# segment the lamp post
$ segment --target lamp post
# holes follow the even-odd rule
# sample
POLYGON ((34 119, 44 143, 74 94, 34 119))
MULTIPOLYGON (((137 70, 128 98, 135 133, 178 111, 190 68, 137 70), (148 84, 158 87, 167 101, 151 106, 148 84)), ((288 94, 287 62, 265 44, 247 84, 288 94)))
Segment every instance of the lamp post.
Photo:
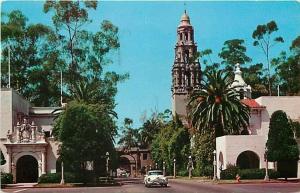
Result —
POLYGON ((217 173, 217 170, 216 166, 217 168, 216 157, 216 150, 214 150, 213 153, 214 160, 213 163, 213 170, 214 174, 213 179, 214 181, 217 180, 217 176, 216 171, 217 173))
POLYGON ((64 177, 64 165, 62 161, 61 163, 61 180, 60 184, 62 185, 65 184, 64 177))
POLYGON ((109 174, 109 152, 106 152, 106 167, 107 177, 109 174))
POLYGON ((139 146, 137 146, 136 159, 137 157, 136 162, 136 166, 135 175, 137 178, 138 174, 138 171, 140 167, 140 153, 139 148, 141 144, 141 143, 136 144, 139 146))
POLYGON ((165 168, 166 169, 165 165, 165 161, 163 161, 163 176, 167 175, 166 174, 165 168))
POLYGON ((173 177, 175 180, 176 176, 176 159, 174 157, 173 164, 173 177))
POLYGON ((267 153, 268 149, 266 146, 265 151, 265 160, 266 164, 265 171, 265 176, 264 180, 267 181, 269 181, 268 170, 268 164, 267 153))
POLYGON ((189 174, 189 179, 193 178, 192 177, 192 171, 194 168, 193 167, 193 163, 192 156, 189 156, 188 159, 189 159, 188 163, 188 167, 187 167, 189 174))

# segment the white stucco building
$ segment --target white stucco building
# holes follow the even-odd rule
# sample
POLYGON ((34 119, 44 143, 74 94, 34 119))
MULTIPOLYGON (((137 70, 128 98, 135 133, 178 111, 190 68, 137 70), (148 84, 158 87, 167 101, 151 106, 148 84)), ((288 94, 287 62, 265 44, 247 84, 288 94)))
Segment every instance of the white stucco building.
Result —
POLYGON ((57 152, 59 143, 54 140, 51 136, 54 115, 51 113, 58 107, 34 107, 14 90, 9 88, 1 88, 0 97, 1 106, 0 111, 0 149, 4 156, 5 162, 4 164, 0 166, 1 171, 14 174, 14 182, 36 182, 39 176, 46 173, 56 173, 56 161, 58 157, 57 152))
MULTIPOLYGON (((256 99, 251 99, 251 89, 244 81, 242 77, 242 73, 240 69, 238 64, 235 71, 235 81, 234 85, 239 85, 243 87, 244 94, 245 98, 241 101, 250 107, 251 111, 248 131, 248 135, 229 135, 216 138, 217 162, 217 175, 219 178, 221 169, 225 169, 230 164, 239 166, 242 168, 265 168, 266 165, 264 157, 265 151, 265 145, 267 141, 268 135, 270 118, 273 113, 278 110, 282 110, 294 121, 300 121, 300 96, 263 96, 256 99)), ((298 162, 298 170, 296 165, 296 167, 298 179, 300 176, 300 162, 298 162)), ((274 168, 274 163, 268 163, 269 168, 274 168)))

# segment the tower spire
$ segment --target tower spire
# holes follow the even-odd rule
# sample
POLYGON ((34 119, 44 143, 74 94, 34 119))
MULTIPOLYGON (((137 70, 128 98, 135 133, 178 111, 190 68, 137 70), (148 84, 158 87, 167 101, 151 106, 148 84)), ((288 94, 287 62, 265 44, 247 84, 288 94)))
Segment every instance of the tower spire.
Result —
POLYGON ((175 58, 172 70, 172 78, 173 80, 172 89, 173 115, 177 114, 181 117, 187 117, 187 110, 186 108, 189 95, 195 90, 199 90, 200 88, 201 70, 199 61, 193 59, 197 51, 197 46, 194 40, 194 31, 193 27, 190 22, 190 19, 185 9, 183 14, 180 20, 180 24, 177 28, 177 42, 175 46, 175 58))

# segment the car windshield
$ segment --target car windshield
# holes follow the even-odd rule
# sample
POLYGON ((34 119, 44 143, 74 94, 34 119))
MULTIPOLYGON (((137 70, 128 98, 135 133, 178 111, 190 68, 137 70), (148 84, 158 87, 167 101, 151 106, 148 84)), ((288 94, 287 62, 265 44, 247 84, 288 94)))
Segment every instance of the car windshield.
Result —
POLYGON ((163 175, 162 172, 163 171, 149 171, 148 175, 163 175))

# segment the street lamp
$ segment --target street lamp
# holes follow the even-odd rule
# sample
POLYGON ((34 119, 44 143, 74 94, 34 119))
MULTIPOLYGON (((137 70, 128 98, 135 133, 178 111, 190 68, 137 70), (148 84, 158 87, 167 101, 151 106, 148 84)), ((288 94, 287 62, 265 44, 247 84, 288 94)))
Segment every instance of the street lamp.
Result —
POLYGON ((109 152, 106 152, 106 167, 107 177, 109 174, 109 152))
POLYGON ((176 159, 174 157, 173 164, 173 176, 175 180, 176 177, 176 159))
POLYGON ((158 163, 155 163, 155 169, 158 169, 158 163))
POLYGON ((136 156, 137 160, 136 158, 136 165, 135 176, 139 175, 138 174, 138 171, 140 167, 140 150, 139 152, 140 149, 139 148, 141 144, 140 141, 137 145, 137 149, 136 156))
POLYGON ((64 165, 62 160, 61 165, 61 180, 60 184, 62 185, 65 184, 64 177, 64 165))
POLYGON ((188 159, 189 159, 187 168, 189 173, 189 179, 193 178, 192 177, 192 171, 194 168, 193 167, 193 163, 192 156, 189 156, 188 159))
POLYGON ((214 181, 217 180, 217 176, 216 171, 217 173, 217 170, 216 166, 217 168, 216 157, 216 150, 214 150, 213 153, 214 160, 213 163, 213 170, 214 174, 213 179, 214 181))
POLYGON ((165 161, 163 161, 163 176, 167 175, 166 174, 165 168, 166 169, 165 165, 165 161))
POLYGON ((269 181, 268 170, 268 162, 267 155, 268 149, 266 146, 265 151, 265 160, 266 164, 265 171, 265 176, 264 180, 267 181, 269 181))

